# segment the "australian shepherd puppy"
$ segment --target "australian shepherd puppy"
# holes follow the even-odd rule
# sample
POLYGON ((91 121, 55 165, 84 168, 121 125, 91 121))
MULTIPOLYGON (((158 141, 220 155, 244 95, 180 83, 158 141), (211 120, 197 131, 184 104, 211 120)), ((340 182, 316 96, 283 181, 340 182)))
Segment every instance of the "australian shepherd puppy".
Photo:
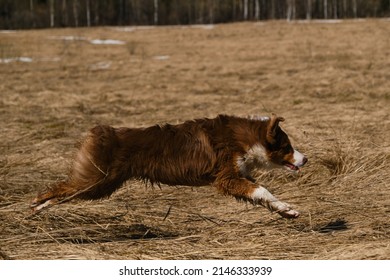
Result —
POLYGON ((164 124, 143 128, 116 128, 100 125, 91 129, 77 152, 67 180, 54 185, 36 197, 31 206, 34 211, 75 198, 88 199, 99 199, 108 197, 128 179, 139 179, 153 184, 182 185, 193 186, 212 185, 223 194, 233 196, 238 199, 262 205, 286 218, 296 218, 300 215, 287 204, 278 200, 264 187, 256 183, 250 174, 254 168, 266 169, 280 167, 296 173, 307 162, 307 158, 302 154, 293 148, 286 133, 278 126, 284 119, 275 115, 268 117, 255 117, 243 118, 232 116, 220 115, 212 119, 207 118, 188 121, 177 125, 164 124))

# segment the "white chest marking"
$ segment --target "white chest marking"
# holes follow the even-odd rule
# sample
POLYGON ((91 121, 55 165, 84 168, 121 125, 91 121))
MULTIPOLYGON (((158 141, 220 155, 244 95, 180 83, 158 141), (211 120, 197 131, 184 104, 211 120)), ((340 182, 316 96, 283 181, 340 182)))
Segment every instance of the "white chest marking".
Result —
POLYGON ((249 175, 249 174, 253 169, 258 168, 270 168, 271 162, 268 161, 265 149, 261 144, 257 144, 253 146, 247 151, 247 153, 237 159, 237 164, 239 168, 241 173, 244 175, 249 175))

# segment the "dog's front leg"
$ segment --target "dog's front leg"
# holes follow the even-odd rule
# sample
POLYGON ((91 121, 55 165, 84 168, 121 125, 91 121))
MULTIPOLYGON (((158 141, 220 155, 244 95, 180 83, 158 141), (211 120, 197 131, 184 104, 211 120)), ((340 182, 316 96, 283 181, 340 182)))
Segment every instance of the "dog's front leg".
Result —
POLYGON ((268 209, 273 212, 276 212, 283 217, 288 218, 296 218, 299 216, 299 212, 295 210, 292 209, 288 204, 283 202, 279 200, 275 197, 265 188, 261 186, 259 186, 254 189, 250 195, 250 197, 254 204, 258 204, 262 205, 268 209))
POLYGON ((253 182, 245 178, 239 177, 231 177, 229 171, 225 173, 221 173, 220 175, 214 183, 214 186, 218 189, 223 193, 227 195, 232 195, 238 199, 248 201, 254 204, 261 205, 267 208, 272 212, 276 212, 283 217, 288 218, 296 218, 299 216, 299 212, 295 211, 287 204, 279 200, 270 193, 267 189, 262 186, 258 186, 253 182), (229 174, 228 176, 224 176, 224 174, 229 174))

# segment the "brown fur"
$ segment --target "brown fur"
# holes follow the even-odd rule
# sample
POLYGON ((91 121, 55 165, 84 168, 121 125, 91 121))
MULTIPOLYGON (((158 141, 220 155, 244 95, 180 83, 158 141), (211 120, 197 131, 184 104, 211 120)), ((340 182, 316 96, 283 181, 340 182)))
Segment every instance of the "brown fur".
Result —
POLYGON ((287 136, 280 128, 278 124, 284 119, 274 116, 269 121, 221 115, 213 119, 199 119, 176 125, 165 124, 144 128, 116 128, 101 125, 92 128, 86 137, 76 155, 67 181, 55 185, 45 192, 37 196, 32 205, 33 210, 39 210, 49 205, 69 200, 75 197, 85 199, 98 199, 108 197, 128 179, 138 179, 158 184, 197 186, 211 184, 224 194, 252 202, 251 195, 257 186, 248 174, 243 174, 237 163, 238 159, 244 157, 250 148, 257 144, 262 145, 267 152, 268 161, 279 165, 293 155, 290 150, 287 154, 280 151, 282 146, 287 145, 291 146, 287 136))

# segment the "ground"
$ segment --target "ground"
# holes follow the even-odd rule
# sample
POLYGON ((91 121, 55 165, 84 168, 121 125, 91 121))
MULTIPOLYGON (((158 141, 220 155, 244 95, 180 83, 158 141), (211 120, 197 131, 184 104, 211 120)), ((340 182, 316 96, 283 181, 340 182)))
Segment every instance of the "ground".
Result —
POLYGON ((390 25, 388 20, 367 20, 352 21, 256 22, 221 25, 156 27, 119 27, 64 29, 0 32, 0 121, 1 131, 0 160, 0 259, 390 259, 390 25), (52 208, 37 215, 31 215, 29 204, 36 194, 53 183, 65 178, 78 142, 94 124, 140 127, 160 123, 174 123, 201 117, 214 117, 220 113, 236 115, 269 115, 273 112, 287 119, 282 125, 296 148, 307 155, 309 162, 297 176, 281 171, 255 174, 257 179, 279 198, 294 206, 302 215, 296 220, 286 220, 260 206, 253 206, 221 195, 211 187, 151 187, 137 181, 129 181, 109 199, 95 202, 75 200, 52 208))

